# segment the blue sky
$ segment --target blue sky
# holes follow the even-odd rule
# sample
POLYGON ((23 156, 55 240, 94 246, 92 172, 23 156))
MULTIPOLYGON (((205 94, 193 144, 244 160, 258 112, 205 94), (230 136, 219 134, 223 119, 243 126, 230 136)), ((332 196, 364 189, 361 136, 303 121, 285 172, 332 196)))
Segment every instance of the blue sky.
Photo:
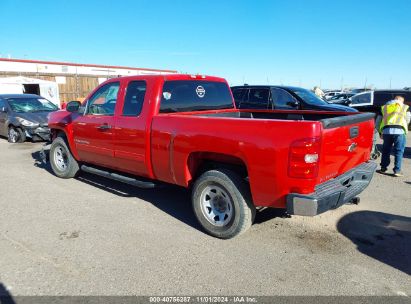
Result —
POLYGON ((36 1, 0 0, 0 53, 4 58, 9 54, 14 58, 20 58, 172 69, 182 72, 215 75, 227 78, 230 84, 240 84, 244 82, 251 84, 280 84, 310 87, 321 84, 322 88, 337 88, 343 84, 349 86, 375 85, 379 88, 388 88, 391 80, 392 89, 411 85, 411 0, 377 1, 358 0, 354 1, 291 0, 287 1, 243 0, 230 1, 218 0, 175 0, 171 1, 141 0, 94 1, 90 0, 40 0, 36 1))

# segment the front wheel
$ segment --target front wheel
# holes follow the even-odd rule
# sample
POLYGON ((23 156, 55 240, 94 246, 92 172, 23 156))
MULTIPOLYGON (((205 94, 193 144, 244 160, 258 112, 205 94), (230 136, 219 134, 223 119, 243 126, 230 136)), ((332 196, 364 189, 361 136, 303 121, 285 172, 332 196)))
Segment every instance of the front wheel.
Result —
POLYGON ((232 238, 246 231, 252 224, 255 217, 256 210, 251 201, 251 195, 247 184, 235 173, 229 170, 223 169, 218 170, 210 170, 201 175, 195 183, 193 187, 192 196, 192 201, 194 212, 199 222, 205 230, 205 231, 214 236, 219 238, 226 239, 232 238))
POLYGON ((58 177, 63 178, 73 178, 78 174, 79 170, 79 165, 75 158, 73 157, 69 148, 64 138, 60 136, 55 139, 54 140, 50 148, 49 159, 50 157, 50 163, 53 171, 58 177))
POLYGON ((26 138, 26 136, 23 130, 22 129, 11 126, 10 126, 8 130, 8 141, 11 143, 20 143, 25 142, 26 138))

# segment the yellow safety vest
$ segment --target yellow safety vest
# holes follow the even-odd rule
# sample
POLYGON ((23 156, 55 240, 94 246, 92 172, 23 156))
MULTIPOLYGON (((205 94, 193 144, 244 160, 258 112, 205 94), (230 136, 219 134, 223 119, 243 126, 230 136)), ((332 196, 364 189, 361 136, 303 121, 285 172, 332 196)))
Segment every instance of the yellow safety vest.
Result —
POLYGON ((396 126, 401 127, 405 130, 404 131, 406 135, 408 131, 408 127, 406 119, 406 114, 408 109, 408 105, 401 105, 397 103, 392 103, 394 104, 385 105, 381 107, 383 116, 379 129, 380 133, 382 133, 382 130, 387 126, 396 126))

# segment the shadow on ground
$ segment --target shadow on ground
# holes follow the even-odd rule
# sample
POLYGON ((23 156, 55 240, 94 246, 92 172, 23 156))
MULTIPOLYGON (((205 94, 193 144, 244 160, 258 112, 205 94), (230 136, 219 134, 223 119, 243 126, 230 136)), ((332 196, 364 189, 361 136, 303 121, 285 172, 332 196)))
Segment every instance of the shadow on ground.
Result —
MULTIPOLYGON (((135 197, 143 200, 149 202, 156 207, 186 224, 196 229, 201 230, 199 225, 196 220, 191 206, 190 197, 190 192, 183 188, 171 185, 161 184, 152 189, 143 189, 119 182, 88 173, 82 172, 76 179, 98 189, 106 191, 121 197, 135 197)), ((34 161, 34 166, 38 168, 43 169, 54 175, 49 162, 47 163, 42 162, 41 158, 40 151, 36 151, 31 154, 34 161)))
POLYGON ((48 163, 45 163, 42 161, 40 151, 36 151, 32 153, 31 154, 31 155, 34 161, 34 166, 45 170, 52 174, 53 174, 49 161, 48 163))
POLYGON ((340 219, 337 225, 338 231, 356 244, 359 251, 381 262, 391 266, 411 276, 411 218, 409 217, 395 215, 386 213, 371 211, 358 211, 346 215, 340 219))
MULTIPOLYGON (((76 179, 96 188, 103 190, 122 197, 135 197, 143 200, 149 202, 156 207, 186 224, 198 230, 202 230, 195 217, 191 204, 190 191, 184 188, 167 184, 160 184, 153 189, 143 189, 88 173, 83 172, 76 179)), ((257 212, 255 220, 255 224, 260 224, 278 217, 285 218, 290 217, 284 209, 278 209, 266 208, 257 212)), ((45 170, 54 175, 49 162, 45 164, 41 159, 40 151, 34 151, 32 155, 35 167, 45 170)))
POLYGON ((190 192, 184 188, 171 185, 161 184, 152 189, 143 189, 119 182, 115 181, 91 174, 82 172, 76 179, 89 185, 122 197, 135 197, 150 203, 154 206, 195 229, 202 230, 196 219, 191 205, 190 192))
POLYGON ((275 218, 291 218, 291 217, 288 213, 287 215, 286 209, 270 208, 266 208, 257 212, 254 224, 261 224, 265 222, 269 221, 275 218))

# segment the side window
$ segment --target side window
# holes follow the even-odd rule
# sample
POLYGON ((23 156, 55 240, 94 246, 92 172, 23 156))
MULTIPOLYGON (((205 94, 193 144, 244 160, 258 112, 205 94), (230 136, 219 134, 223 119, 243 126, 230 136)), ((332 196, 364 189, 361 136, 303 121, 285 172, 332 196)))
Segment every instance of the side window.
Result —
POLYGON ((120 85, 120 82, 112 82, 114 83, 109 83, 100 88, 88 101, 88 108, 86 114, 93 115, 114 115, 115 107, 117 100, 118 93, 120 85))
POLYGON ((0 99, 0 108, 6 107, 5 106, 5 102, 4 101, 0 99))
POLYGON ((254 104, 256 107, 257 108, 265 109, 269 107, 269 89, 250 89, 249 98, 248 102, 254 104))
POLYGON ((122 116, 136 116, 140 115, 143 106, 146 90, 146 81, 133 81, 128 84, 123 109, 122 116))
POLYGON ((237 107, 244 101, 244 97, 247 90, 245 89, 237 88, 239 89, 233 89, 232 93, 237 107))
POLYGON ((273 88, 271 89, 272 95, 275 110, 276 109, 295 109, 295 105, 297 101, 296 98, 286 91, 282 89, 277 88, 273 88))
POLYGON ((352 104, 371 104, 371 93, 366 93, 362 94, 359 94, 352 97, 352 104))

